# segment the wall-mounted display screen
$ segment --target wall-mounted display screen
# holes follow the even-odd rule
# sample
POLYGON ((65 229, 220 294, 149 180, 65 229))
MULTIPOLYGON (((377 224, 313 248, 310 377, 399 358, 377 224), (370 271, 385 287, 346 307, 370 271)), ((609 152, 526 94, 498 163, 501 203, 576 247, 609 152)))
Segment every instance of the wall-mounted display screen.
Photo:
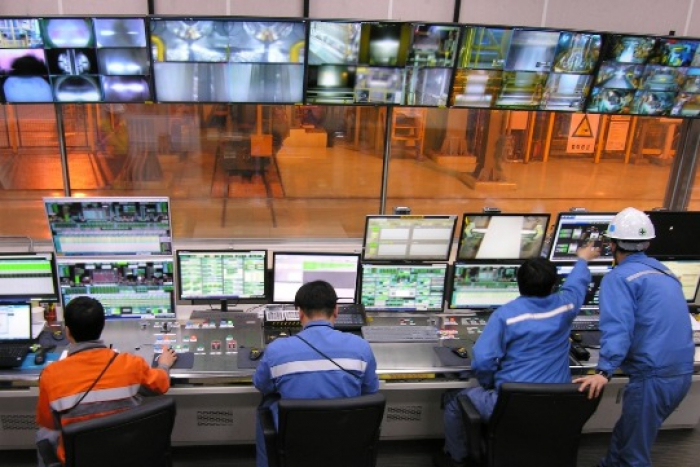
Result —
MULTIPOLYGON (((600 285, 603 278, 613 267, 610 265, 591 265, 589 268, 591 275, 591 281, 589 284, 581 309, 584 310, 598 310, 599 306, 599 295, 600 285)), ((558 285, 557 287, 559 290, 573 269, 573 265, 558 265, 557 267, 558 281, 558 285)))
POLYGON ((305 39, 305 23, 301 21, 274 21, 270 22, 199 19, 153 19, 150 24, 156 88, 158 100, 164 102, 225 102, 300 103, 303 98, 303 87, 305 39))
POLYGON ((60 256, 122 255, 172 255, 172 246, 169 199, 165 197, 106 197, 102 198, 44 198, 45 208, 56 254, 60 256))
POLYGON ((572 111, 582 111, 592 80, 591 76, 598 62, 602 43, 602 36, 597 34, 562 31, 511 29, 492 27, 470 26, 465 28, 451 102, 453 106, 513 108, 572 111))
POLYGON ((555 230, 551 242, 549 254, 549 259, 554 262, 574 261, 578 259, 576 252, 578 248, 590 242, 600 249, 600 256, 591 262, 608 262, 612 263, 613 259, 609 239, 603 235, 607 232, 608 225, 616 213, 579 213, 565 212, 559 214, 555 230))
POLYGON ((449 25, 427 24, 413 23, 412 40, 407 62, 407 66, 436 67, 452 67, 455 59, 458 46, 460 27, 449 25))
POLYGON ((508 260, 534 258, 540 254, 548 226, 550 215, 542 213, 524 214, 479 213, 465 213, 463 217, 457 260, 487 260, 504 259, 508 260))
POLYGON ((182 300, 231 300, 262 299, 266 297, 266 272, 267 250, 251 250, 247 251, 231 250, 179 250, 176 252, 177 268, 178 298, 182 300))
POLYGON ((70 258, 62 257, 57 260, 58 277, 63 306, 77 296, 89 296, 100 301, 104 307, 106 318, 175 318, 173 292, 173 259, 169 257, 94 258, 70 258))
POLYGON ((45 102, 143 102, 151 101, 150 76, 150 64, 146 40, 145 23, 144 18, 45 18, 32 20, 8 19, 0 20, 0 31, 3 37, 1 44, 5 49, 0 51, 0 75, 7 75, 2 80, 2 101, 12 103, 45 102))
POLYGON ((697 238, 700 230, 700 212, 694 211, 651 211, 647 213, 655 229, 655 237, 646 251, 648 255, 662 259, 700 259, 700 243, 697 238))
POLYGON ((275 252, 273 256, 273 303, 293 303, 297 291, 305 283, 317 280, 325 280, 333 286, 337 294, 339 303, 356 303, 360 254, 326 253, 319 253, 307 252, 301 253, 275 252))
POLYGON ((387 264, 383 265, 371 264, 361 264, 361 273, 360 300, 367 311, 415 311, 438 312, 443 310, 447 268, 447 264, 417 264, 409 265, 387 264))
POLYGON ((19 253, 15 254, 3 253, 0 257, 0 302, 10 299, 27 298, 27 299, 58 300, 58 295, 56 284, 54 257, 53 253, 19 253))
POLYGON ((520 263, 487 264, 467 263, 455 263, 452 273, 450 288, 450 296, 448 305, 450 309, 468 309, 493 308, 503 305, 520 296, 517 280, 517 273, 520 263))
POLYGON ((449 259, 457 216, 451 215, 440 216, 432 215, 428 216, 370 215, 366 220, 363 254, 363 259, 367 261, 445 261, 449 259))

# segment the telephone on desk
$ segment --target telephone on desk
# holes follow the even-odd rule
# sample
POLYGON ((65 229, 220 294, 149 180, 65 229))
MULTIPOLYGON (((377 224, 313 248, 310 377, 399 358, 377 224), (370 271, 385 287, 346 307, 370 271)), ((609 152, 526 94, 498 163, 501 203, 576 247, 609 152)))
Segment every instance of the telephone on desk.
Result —
POLYGON ((590 358, 590 353, 582 344, 582 338, 580 334, 576 333, 571 333, 570 338, 570 352, 573 357, 579 362, 588 361, 590 358))
POLYGON ((334 324, 335 329, 342 331, 360 331, 362 327, 367 325, 367 322, 365 308, 362 304, 338 304, 338 315, 334 324))

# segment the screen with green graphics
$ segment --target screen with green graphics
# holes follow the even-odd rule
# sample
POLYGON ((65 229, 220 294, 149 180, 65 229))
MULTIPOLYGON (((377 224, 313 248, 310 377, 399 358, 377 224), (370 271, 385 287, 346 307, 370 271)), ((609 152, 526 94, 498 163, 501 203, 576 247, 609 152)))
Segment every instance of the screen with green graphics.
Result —
POLYGON ((0 299, 29 298, 34 298, 50 300, 57 300, 53 253, 23 253, 21 254, 0 254, 0 299))
POLYGON ((415 311, 438 312, 443 310, 447 268, 447 264, 371 264, 363 263, 362 268, 361 287, 360 292, 361 302, 367 311, 415 311))

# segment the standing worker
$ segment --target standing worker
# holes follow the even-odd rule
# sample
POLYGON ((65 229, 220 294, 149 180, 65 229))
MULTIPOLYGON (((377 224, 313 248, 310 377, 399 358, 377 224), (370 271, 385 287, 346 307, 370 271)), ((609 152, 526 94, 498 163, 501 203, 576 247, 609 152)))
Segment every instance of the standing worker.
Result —
POLYGON ((607 235, 610 239, 616 267, 603 278, 600 290, 600 316, 601 348, 596 374, 577 379, 583 391, 588 390, 590 397, 597 397, 618 366, 630 379, 624 390, 621 415, 614 428, 608 452, 599 467, 616 467, 621 466, 642 467, 651 466, 650 451, 662 423, 679 405, 690 389, 695 351, 688 308, 678 278, 660 262, 647 256, 644 252, 655 237, 654 227, 647 215, 635 208, 626 208, 617 214, 609 225, 607 235))

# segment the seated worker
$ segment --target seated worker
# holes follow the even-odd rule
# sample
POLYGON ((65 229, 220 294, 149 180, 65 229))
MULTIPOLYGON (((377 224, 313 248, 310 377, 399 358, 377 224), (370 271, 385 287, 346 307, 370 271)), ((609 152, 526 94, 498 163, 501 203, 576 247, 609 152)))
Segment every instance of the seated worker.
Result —
MULTIPOLYGON (((358 336, 334 330, 333 325, 338 313, 336 292, 331 284, 320 280, 304 284, 296 293, 294 304, 298 310, 303 330, 292 337, 277 339, 267 346, 254 375, 253 384, 264 395, 260 410, 272 409, 276 421, 276 400, 280 398, 313 399, 325 399, 351 397, 376 393, 379 385, 376 369, 376 360, 368 343, 358 336)), ((257 466, 264 467, 268 465, 262 426, 258 417, 256 430, 257 466)))
POLYGON ((65 454, 60 439, 60 427, 75 422, 99 417, 122 411, 138 405, 141 399, 138 393, 141 387, 152 394, 164 394, 170 388, 169 371, 177 357, 172 349, 165 350, 158 360, 158 368, 154 369, 141 357, 126 353, 120 354, 108 348, 100 339, 105 323, 105 315, 103 305, 93 298, 82 296, 70 301, 64 310, 65 334, 69 342, 67 358, 50 364, 40 374, 36 421, 39 426, 37 437, 37 445, 39 449, 39 467, 44 465, 41 453, 52 454, 47 450, 53 450, 62 464, 65 460, 65 454))
POLYGON ((558 281, 556 267, 549 261, 543 258, 528 259, 519 267, 517 275, 518 285, 521 296, 494 311, 473 348, 472 368, 481 386, 466 389, 447 397, 444 414, 445 444, 444 451, 437 454, 433 460, 437 467, 464 466, 467 457, 466 434, 456 396, 463 393, 471 399, 484 421, 489 419, 495 406, 500 386, 506 382, 541 383, 570 383, 572 379, 569 365, 570 335, 572 322, 578 313, 586 295, 591 278, 586 262, 599 256, 598 249, 588 244, 577 251, 578 260, 566 281, 557 293, 552 293, 558 281))

